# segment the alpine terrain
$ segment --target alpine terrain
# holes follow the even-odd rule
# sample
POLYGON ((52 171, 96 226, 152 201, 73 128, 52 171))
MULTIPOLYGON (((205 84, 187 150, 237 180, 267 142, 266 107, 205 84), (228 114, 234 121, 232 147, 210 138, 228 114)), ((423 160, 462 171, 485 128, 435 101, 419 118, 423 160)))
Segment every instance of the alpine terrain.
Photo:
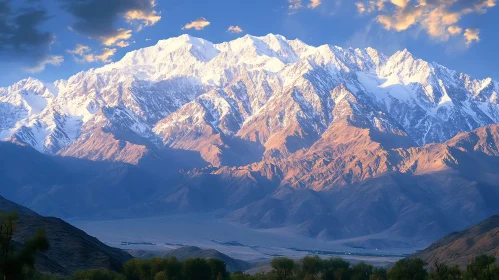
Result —
POLYGON ((245 36, 230 42, 216 44, 186 35, 159 41, 156 45, 128 53, 119 61, 51 83, 27 79, 0 90, 0 138, 27 148, 0 145, 1 162, 10 172, 0 172, 1 194, 40 212, 63 217, 99 216, 104 217, 154 216, 167 214, 216 211, 222 220, 260 229, 284 228, 292 233, 325 240, 351 239, 349 244, 376 249, 388 239, 424 245, 451 232, 465 228, 499 212, 499 83, 490 79, 478 80, 440 65, 416 58, 405 49, 388 57, 374 49, 348 49, 327 45, 316 47, 270 34, 263 37, 245 36), (47 177, 37 166, 53 166, 60 178, 47 177), (35 153, 32 148, 44 154, 21 159, 19 153, 35 153), (29 175, 19 179, 13 171, 29 169, 29 175))

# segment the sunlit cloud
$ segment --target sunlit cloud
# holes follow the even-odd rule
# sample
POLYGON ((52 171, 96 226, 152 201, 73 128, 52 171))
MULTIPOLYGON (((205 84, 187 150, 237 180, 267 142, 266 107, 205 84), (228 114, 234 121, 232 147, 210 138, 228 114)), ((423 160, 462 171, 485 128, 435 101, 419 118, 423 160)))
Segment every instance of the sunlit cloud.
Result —
MULTIPOLYGON (((303 0, 287 0, 288 2, 288 8, 291 10, 296 10, 300 9, 304 7, 303 0)), ((321 5, 322 1, 323 0, 306 0, 310 3, 307 4, 307 8, 314 9, 321 5)))
POLYGON ((210 25, 211 23, 204 18, 202 17, 187 24, 181 29, 185 30, 194 29, 198 31, 202 30, 206 27, 210 25))
POLYGON ((117 47, 124 48, 129 46, 130 44, 129 42, 125 41, 120 41, 114 45, 117 47))
MULTIPOLYGON (((141 22, 138 26, 137 31, 141 30, 145 27, 152 26, 154 25, 161 20, 161 16, 159 14, 156 10, 152 9, 144 10, 137 9, 133 10, 130 10, 125 13, 125 19, 128 23, 141 22)), ((150 7, 155 7, 155 0, 151 0, 150 5, 152 6, 150 7)))
POLYGON ((462 28, 461 28, 457 26, 449 26, 447 30, 448 30, 448 32, 452 35, 457 35, 462 33, 462 28))
POLYGON ((321 6, 321 2, 323 1, 319 0, 311 0, 308 6, 310 8, 314 9, 318 7, 320 4, 321 6))
POLYGON ((360 14, 377 13, 376 20, 387 30, 394 30, 398 32, 405 31, 412 27, 418 26, 423 30, 432 38, 442 41, 447 41, 451 36, 460 35, 464 36, 468 44, 479 41, 478 34, 479 31, 474 29, 463 33, 463 29, 460 25, 462 17, 469 14, 481 14, 485 12, 496 5, 497 0, 397 0, 369 0, 355 3, 357 9, 360 14))
POLYGON ((108 47, 114 46, 123 47, 129 43, 125 42, 133 36, 133 28, 137 33, 146 27, 152 26, 159 22, 162 18, 160 14, 156 9, 156 0, 121 0, 117 1, 89 0, 58 0, 62 2, 62 8, 71 14, 75 20, 70 26, 70 30, 92 39, 98 40, 104 45, 108 47), (120 27, 116 25, 122 24, 122 20, 130 26, 120 27))
POLYGON ((90 51, 90 48, 88 46, 80 44, 79 44, 72 50, 68 50, 67 52, 74 55, 82 56, 90 51))
POLYGON ((75 61, 81 63, 102 62, 106 63, 111 62, 111 58, 116 52, 116 48, 103 48, 101 52, 99 53, 92 52, 91 48, 85 45, 78 44, 73 50, 68 50, 68 53, 73 54, 75 61))
POLYGON ((242 33, 243 31, 243 29, 238 26, 230 26, 227 31, 227 32, 234 33, 242 33))
POLYGON ((102 37, 100 38, 103 45, 107 46, 111 46, 114 45, 120 41, 124 41, 130 39, 132 36, 132 30, 127 30, 122 28, 118 30, 117 33, 111 36, 107 37, 102 37))
POLYGON ((480 41, 479 34, 479 30, 477 29, 466 29, 464 35, 464 36, 466 40, 467 45, 471 44, 473 41, 478 42, 480 41))

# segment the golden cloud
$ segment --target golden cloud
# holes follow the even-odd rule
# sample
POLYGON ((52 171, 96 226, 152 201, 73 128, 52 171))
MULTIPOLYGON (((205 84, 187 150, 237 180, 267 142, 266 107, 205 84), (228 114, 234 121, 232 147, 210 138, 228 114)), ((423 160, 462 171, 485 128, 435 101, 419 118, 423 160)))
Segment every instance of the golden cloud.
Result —
POLYGON ((198 31, 202 30, 206 27, 210 25, 211 23, 204 18, 202 17, 187 24, 181 29, 185 30, 194 29, 198 31))
POLYGON ((111 46, 116 44, 116 43, 120 41, 124 41, 130 39, 132 36, 132 30, 129 30, 121 28, 117 30, 116 34, 111 35, 113 36, 105 37, 100 37, 101 42, 106 46, 111 46))
POLYGON ((77 44, 75 49, 66 51, 74 55, 82 56, 90 51, 90 48, 88 46, 80 44, 77 44))
POLYGON ((320 4, 321 6, 322 1, 320 0, 311 0, 308 6, 309 8, 314 9, 318 7, 320 4))
POLYGON ((110 58, 115 54, 116 50, 115 48, 103 48, 101 54, 87 54, 83 56, 83 60, 86 62, 99 62, 97 61, 104 62, 111 62, 111 60, 110 58))
POLYGON ((448 30, 449 34, 453 35, 457 35, 462 33, 462 28, 461 28, 457 26, 449 26, 447 30, 448 30))
POLYGON ((468 44, 479 41, 478 34, 479 31, 475 29, 467 29, 463 35, 463 30, 459 25, 461 18, 466 15, 474 13, 484 13, 490 8, 496 6, 497 0, 367 0, 355 3, 357 9, 360 14, 370 13, 374 12, 378 14, 376 19, 386 30, 404 31, 414 26, 418 26, 427 32, 431 37, 439 40, 446 41, 452 36, 462 34, 465 38, 468 44))
POLYGON ((243 29, 238 26, 230 26, 227 31, 227 32, 236 33, 242 33, 243 31, 243 29))
POLYGON ((124 48, 129 46, 130 44, 129 42, 125 41, 120 41, 114 45, 118 46, 116 47, 124 48))
POLYGON ((466 29, 464 35, 464 36, 466 40, 467 45, 471 44, 473 41, 478 42, 480 41, 479 34, 479 30, 477 29, 466 29))
POLYGON ((73 54, 75 61, 79 62, 80 63, 103 62, 111 62, 111 58, 116 52, 116 48, 103 48, 101 53, 97 54, 96 53, 92 53, 90 47, 89 47, 85 45, 78 44, 73 50, 68 50, 68 54, 69 53, 73 54))
POLYGON ((133 29, 137 32, 141 30, 145 27, 152 26, 159 22, 162 18, 159 11, 156 8, 156 0, 115 0, 111 1, 95 0, 87 0, 71 1, 67 0, 63 6, 63 9, 70 13, 74 17, 74 22, 68 27, 73 31, 92 39, 98 40, 104 45, 109 47, 114 46, 122 47, 129 44, 123 41, 129 40, 132 36, 132 30, 128 29, 133 29), (124 20, 128 27, 120 28, 116 26, 121 23, 124 20))
POLYGON ((161 16, 157 14, 158 13, 154 10, 150 11, 147 12, 142 10, 130 10, 132 11, 128 11, 125 15, 125 20, 129 23, 133 22, 134 21, 139 21, 143 23, 139 25, 138 30, 139 32, 145 25, 145 27, 152 26, 161 20, 161 16))

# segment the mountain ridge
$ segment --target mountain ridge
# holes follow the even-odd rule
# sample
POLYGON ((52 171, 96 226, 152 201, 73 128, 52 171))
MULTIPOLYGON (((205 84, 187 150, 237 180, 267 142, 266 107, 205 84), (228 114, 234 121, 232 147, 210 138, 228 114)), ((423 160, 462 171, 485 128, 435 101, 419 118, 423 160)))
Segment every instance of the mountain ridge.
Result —
MULTIPOLYGON (((96 163, 112 172, 87 177, 112 181, 111 187, 97 190, 85 179, 88 189, 78 189, 90 197, 101 190, 106 197, 122 183, 127 187, 120 193, 122 200, 96 214, 100 201, 78 200, 84 210, 96 215, 126 216, 218 211, 223 219, 257 228, 290 228, 299 234, 327 240, 376 235, 397 236, 404 242, 429 242, 453 230, 473 224, 499 210, 491 201, 497 197, 497 141, 499 117, 499 84, 491 79, 476 80, 436 64, 417 59, 405 49, 388 57, 372 49, 347 49, 326 45, 315 47, 272 34, 263 37, 245 36, 219 45, 186 35, 162 41, 153 46, 128 53, 122 60, 46 85, 33 79, 0 90, 0 135, 4 140, 32 147, 46 154, 81 160, 93 171, 98 170, 96 163), (144 196, 133 200, 144 175, 149 174, 144 196)), ((46 180, 39 193, 29 195, 18 190, 8 194, 30 206, 35 198, 48 201, 42 190, 57 190, 56 201, 65 201, 62 193, 78 186, 66 180, 63 187, 54 186, 57 182, 46 180)), ((23 190, 31 188, 26 182, 13 182, 23 190)))
POLYGON ((79 270, 105 268, 120 271, 124 263, 133 257, 129 254, 119 249, 112 248, 102 243, 95 238, 88 235, 82 231, 57 218, 39 216, 36 212, 7 200, 0 196, 0 211, 6 213, 15 212, 19 214, 19 218, 13 238, 16 245, 20 245, 27 239, 33 236, 38 229, 43 229, 46 233, 50 246, 49 250, 38 255, 36 265, 37 269, 44 273, 58 274, 63 275, 70 275, 79 270))
POLYGON ((457 265, 464 267, 477 256, 484 255, 490 255, 495 257, 499 257, 499 240, 498 236, 499 230, 499 216, 495 215, 480 223, 464 230, 452 233, 432 244, 427 248, 414 254, 413 257, 419 257, 426 261, 429 265, 436 261, 450 265, 457 265))
MULTIPOLYGON (((219 133, 258 142, 262 145, 285 128, 279 123, 269 123, 269 136, 259 132, 256 139, 253 130, 259 118, 268 123, 270 118, 258 112, 271 110, 267 107, 283 106, 273 103, 271 99, 288 99, 276 93, 291 86, 293 90, 290 102, 300 106, 286 109, 303 115, 304 120, 293 120, 311 127, 294 128, 310 130, 301 132, 317 138, 332 120, 332 116, 324 111, 332 107, 322 95, 342 83, 358 97, 364 92, 370 92, 371 103, 381 106, 405 129, 439 115, 458 119, 450 121, 454 127, 458 121, 463 121, 467 127, 456 127, 446 133, 441 126, 435 130, 438 135, 429 135, 421 129, 410 131, 409 135, 419 144, 445 141, 460 131, 468 131, 481 126, 499 121, 496 99, 499 84, 489 79, 475 80, 439 65, 414 58, 406 49, 387 57, 371 48, 363 49, 348 49, 327 45, 312 47, 298 40, 288 40, 278 35, 270 34, 263 37, 245 36, 232 41, 216 44, 187 35, 159 41, 156 45, 128 53, 120 60, 102 67, 81 72, 64 81, 60 80, 51 85, 29 78, 0 91, 0 101, 18 108, 1 128, 4 139, 21 142, 34 147, 40 151, 53 154, 99 127, 116 124, 123 125, 130 133, 146 139, 156 146, 161 142, 174 148, 179 139, 157 126, 157 122, 185 106, 197 104, 207 112, 197 120, 213 129, 206 137, 219 133), (412 121, 400 111, 415 106, 412 114, 427 114, 412 121), (462 89, 473 92, 475 103, 465 100, 462 89), (417 84, 425 87, 415 91, 407 88, 417 84), (460 112, 454 112, 456 102, 462 102, 460 112), (27 117, 16 122, 16 112, 27 117), (399 105, 400 109, 389 111, 392 105, 399 105), (488 108, 480 109, 482 98, 488 108), (448 97, 451 90, 456 91, 453 98, 448 97), (250 75, 251 71, 258 74, 261 78, 250 75), (115 90, 108 88, 111 84, 119 88, 115 90), (387 77, 376 82, 377 77, 387 77), (84 91, 92 97, 85 98, 84 91), (212 118, 211 122, 200 119, 212 118), (423 103, 431 104, 427 109, 423 103), (384 88, 389 94, 381 93, 384 88), (179 67, 178 61, 185 66, 179 67)), ((216 154, 215 159, 206 152, 207 161, 220 166, 220 155, 216 154)), ((228 144, 223 141, 207 140, 214 148, 228 144)), ((276 143, 278 154, 282 153, 282 143, 276 143)), ((183 129, 196 129, 193 123, 183 129)), ((282 117, 290 118, 289 114, 282 117)))

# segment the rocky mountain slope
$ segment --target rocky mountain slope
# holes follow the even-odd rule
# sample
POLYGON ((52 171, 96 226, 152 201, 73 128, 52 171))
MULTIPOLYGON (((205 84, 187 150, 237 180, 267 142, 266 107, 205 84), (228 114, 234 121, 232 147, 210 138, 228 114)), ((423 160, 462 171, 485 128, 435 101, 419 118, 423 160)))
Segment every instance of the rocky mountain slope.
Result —
POLYGON ((129 53, 119 61, 100 68, 82 72, 68 79, 49 84, 32 79, 24 80, 0 91, 1 116, 0 135, 3 139, 27 144, 42 152, 98 160, 114 160, 136 163, 152 149, 165 147, 199 152, 204 160, 216 166, 227 165, 245 165, 262 157, 284 157, 302 148, 309 148, 323 135, 334 120, 341 119, 348 102, 364 114, 364 122, 379 131, 392 131, 399 135, 403 134, 419 145, 447 140, 460 132, 499 122, 498 83, 490 79, 476 80, 436 64, 416 59, 406 49, 388 57, 372 49, 344 49, 327 45, 316 47, 309 46, 298 40, 288 40, 281 36, 271 34, 263 37, 246 36, 230 42, 216 44, 186 35, 160 41, 156 45, 129 53), (330 93, 342 84, 349 93, 330 93), (120 139, 120 145, 113 143, 113 139, 120 139))
POLYGON ((499 119, 498 82, 488 79, 480 80, 413 57, 406 49, 387 57, 373 49, 345 49, 327 45, 316 47, 270 34, 263 37, 246 36, 230 42, 216 44, 186 35, 160 41, 156 45, 128 53, 119 61, 49 84, 28 78, 0 91, 0 137, 6 141, 32 147, 48 156, 30 154, 17 158, 15 153, 7 154, 14 164, 5 164, 4 180, 10 185, 1 194, 45 213, 57 213, 67 217, 92 214, 119 217, 222 210, 221 218, 256 228, 285 228, 302 235, 329 240, 366 237, 371 240, 400 238, 404 242, 428 242, 499 212, 495 199, 499 198, 497 136, 499 119), (34 176, 12 176, 31 157, 38 159, 27 164, 34 176), (43 163, 47 171, 62 170, 57 176, 47 176, 35 169, 43 163))
POLYGON ((99 268, 103 268, 115 270, 120 270, 124 262, 132 258, 132 256, 118 249, 112 248, 102 243, 95 238, 88 235, 82 231, 57 218, 45 217, 41 216, 30 210, 0 197, 0 212, 8 213, 15 210, 19 215, 19 219, 14 237, 14 241, 22 244, 26 238, 32 237, 39 228, 45 229, 50 245, 50 249, 38 257, 37 267, 41 272, 68 275, 80 270, 99 268))
POLYGON ((494 216, 476 225, 462 231, 451 233, 434 243, 426 249, 413 255, 423 259, 430 264, 437 260, 442 263, 455 265, 466 266, 474 257, 485 254, 499 258, 499 216, 494 216))
POLYGON ((413 148, 383 148, 381 144, 372 140, 369 130, 349 128, 345 131, 334 129, 340 134, 328 141, 326 146, 321 148, 322 153, 303 154, 296 158, 292 156, 285 160, 273 160, 265 161, 242 168, 226 167, 214 170, 208 176, 202 172, 185 184, 151 203, 156 211, 167 209, 183 212, 196 211, 211 211, 222 208, 231 209, 224 217, 230 221, 258 228, 268 228, 285 227, 303 235, 328 240, 366 236, 370 239, 411 240, 429 241, 438 239, 447 233, 464 228, 499 212, 499 206, 495 202, 499 197, 497 144, 495 140, 499 134, 499 125, 492 125, 467 133, 460 134, 445 143, 413 148), (355 138, 354 142, 369 148, 365 149, 348 142, 349 137, 355 138))

